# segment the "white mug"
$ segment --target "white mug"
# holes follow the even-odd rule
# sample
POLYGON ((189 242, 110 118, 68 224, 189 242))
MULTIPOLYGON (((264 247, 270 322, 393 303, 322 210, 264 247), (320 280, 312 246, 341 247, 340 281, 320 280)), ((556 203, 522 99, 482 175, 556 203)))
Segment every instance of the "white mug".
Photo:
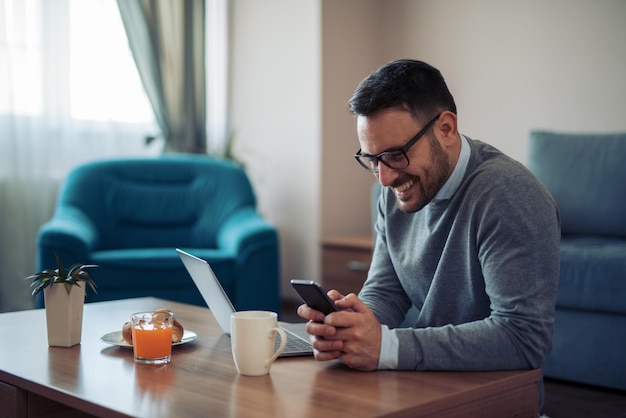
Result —
POLYGON ((277 326, 277 313, 267 311, 239 311, 231 314, 231 345, 233 357, 237 370, 241 375, 259 376, 268 374, 272 364, 286 347, 286 332, 277 326), (280 345, 276 350, 276 333, 280 334, 280 345))

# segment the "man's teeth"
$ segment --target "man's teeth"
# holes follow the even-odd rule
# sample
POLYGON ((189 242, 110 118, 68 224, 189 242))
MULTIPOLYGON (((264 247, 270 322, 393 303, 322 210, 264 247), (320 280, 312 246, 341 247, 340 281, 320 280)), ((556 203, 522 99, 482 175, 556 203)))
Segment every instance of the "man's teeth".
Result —
POLYGON ((394 189, 395 194, 396 193, 400 193, 404 192, 413 186, 414 182, 415 181, 411 180, 395 188, 394 189))

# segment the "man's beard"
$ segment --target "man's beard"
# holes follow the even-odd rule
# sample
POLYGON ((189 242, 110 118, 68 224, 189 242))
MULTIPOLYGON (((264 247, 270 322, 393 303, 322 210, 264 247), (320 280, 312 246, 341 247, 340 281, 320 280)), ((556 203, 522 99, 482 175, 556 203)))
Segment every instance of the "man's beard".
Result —
POLYGON ((408 213, 416 212, 420 210, 430 203, 437 193, 445 183, 451 174, 450 165, 447 155, 439 143, 434 135, 428 135, 428 138, 431 150, 431 164, 425 171, 425 178, 417 176, 408 176, 398 180, 395 184, 403 184, 410 178, 414 181, 419 191, 416 202, 412 203, 403 201, 397 199, 398 208, 403 212, 408 213))

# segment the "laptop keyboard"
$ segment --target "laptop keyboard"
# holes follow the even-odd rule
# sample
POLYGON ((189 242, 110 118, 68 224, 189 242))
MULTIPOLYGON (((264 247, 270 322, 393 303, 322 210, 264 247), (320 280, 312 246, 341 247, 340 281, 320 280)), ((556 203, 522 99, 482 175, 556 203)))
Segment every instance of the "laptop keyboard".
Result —
MULTIPOLYGON (((284 352, 303 351, 310 350, 312 345, 308 342, 294 336, 287 335, 287 342, 284 352)), ((278 348, 279 343, 279 339, 277 339, 276 348, 278 348)))
MULTIPOLYGON (((304 352, 311 351, 312 348, 310 343, 295 336, 291 335, 287 331, 287 343, 284 350, 285 353, 296 352, 304 352)), ((275 348, 278 349, 280 342, 280 338, 278 335, 276 339, 276 344, 275 348)))

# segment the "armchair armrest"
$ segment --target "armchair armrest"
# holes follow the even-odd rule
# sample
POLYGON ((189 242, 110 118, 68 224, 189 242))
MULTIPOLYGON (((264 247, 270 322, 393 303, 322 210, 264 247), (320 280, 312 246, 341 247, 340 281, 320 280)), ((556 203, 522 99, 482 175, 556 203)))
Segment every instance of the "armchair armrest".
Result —
MULTIPOLYGON (((63 207, 57 209, 52 219, 46 223, 41 227, 38 235, 39 261, 48 260, 54 260, 54 256, 53 252, 58 252, 64 263, 69 262, 87 262, 88 253, 98 245, 98 231, 93 223, 81 210, 74 207, 63 207)), ((46 268, 50 265, 40 265, 40 267, 46 268)))
MULTIPOLYGON (((42 271, 43 269, 56 267, 55 253, 59 256, 64 266, 69 266, 75 263, 89 263, 88 254, 98 244, 98 235, 97 230, 89 218, 79 209, 72 207, 58 207, 53 218, 42 226, 39 231, 37 241, 37 271, 42 271)), ((43 294, 39 293, 35 298, 35 307, 40 308, 44 307, 43 294)))
POLYGON ((234 285, 235 298, 237 302, 235 307, 239 310, 257 309, 270 310, 276 312, 280 312, 280 296, 279 247, 278 236, 276 228, 263 219, 252 207, 234 212, 224 223, 218 233, 217 240, 218 247, 229 252, 235 256, 236 275, 237 279, 234 285))
POLYGON ((255 248, 267 242, 276 243, 276 229, 265 220, 252 208, 244 208, 233 213, 222 225, 217 235, 217 243, 218 247, 232 254, 238 254, 237 259, 244 259, 250 256, 250 253, 255 251, 255 248))

